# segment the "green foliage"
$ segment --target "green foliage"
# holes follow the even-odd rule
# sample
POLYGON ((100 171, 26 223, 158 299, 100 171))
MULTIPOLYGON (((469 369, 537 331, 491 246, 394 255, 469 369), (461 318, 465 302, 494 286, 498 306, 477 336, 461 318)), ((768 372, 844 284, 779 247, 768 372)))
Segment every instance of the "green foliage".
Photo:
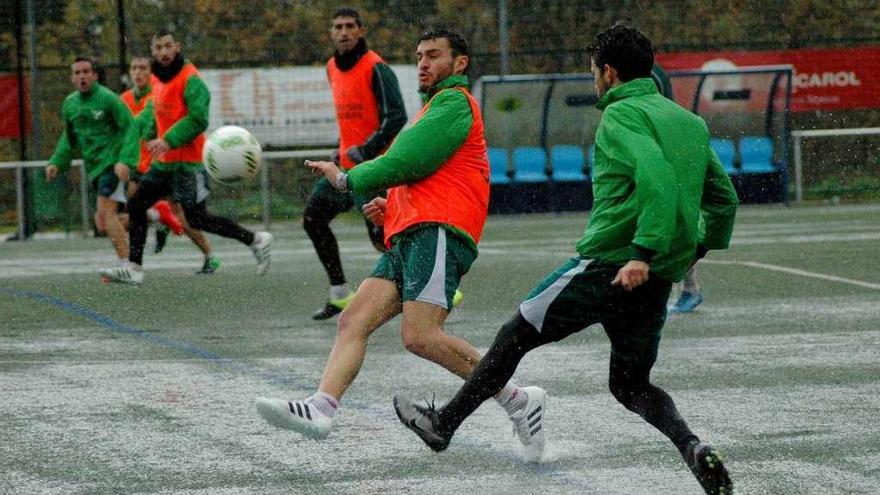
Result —
MULTIPOLYGON (((776 48, 855 43, 878 39, 877 21, 880 16, 880 3, 861 0, 772 0, 760 3, 754 0, 711 1, 691 0, 602 0, 588 3, 575 0, 506 0, 512 69, 518 73, 586 71, 585 48, 597 32, 620 20, 642 28, 661 49, 776 48)), ((161 27, 174 29, 190 57, 202 66, 289 64, 306 65, 323 63, 331 51, 327 33, 331 14, 339 4, 328 0, 271 0, 260 2, 231 2, 219 0, 122 0, 126 16, 129 53, 148 53, 150 35, 161 27)), ((441 25, 462 31, 470 39, 478 72, 495 73, 498 61, 498 0, 357 0, 349 3, 361 11, 370 43, 392 62, 412 61, 414 40, 422 29, 441 25)), ((118 27, 115 0, 33 0, 36 7, 40 66, 65 64, 78 53, 93 53, 113 64, 118 60, 118 27)), ((5 16, 0 17, 0 67, 13 67, 15 50, 13 0, 3 0, 5 16)))

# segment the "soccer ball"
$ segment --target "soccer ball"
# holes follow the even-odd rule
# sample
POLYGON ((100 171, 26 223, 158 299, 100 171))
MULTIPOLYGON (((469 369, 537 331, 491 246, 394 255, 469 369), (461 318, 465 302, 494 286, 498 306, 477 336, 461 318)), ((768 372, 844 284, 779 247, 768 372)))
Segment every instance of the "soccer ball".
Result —
POLYGON ((208 136, 203 149, 203 162, 209 175, 216 181, 223 184, 234 184, 253 179, 260 169, 262 148, 257 139, 246 129, 236 126, 224 126, 215 130, 208 136))

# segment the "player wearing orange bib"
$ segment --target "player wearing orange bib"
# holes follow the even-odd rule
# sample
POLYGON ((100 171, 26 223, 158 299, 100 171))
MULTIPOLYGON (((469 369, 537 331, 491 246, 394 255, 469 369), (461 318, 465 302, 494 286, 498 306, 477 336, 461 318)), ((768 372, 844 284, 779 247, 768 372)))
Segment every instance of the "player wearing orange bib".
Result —
POLYGON ((160 31, 152 37, 151 48, 154 61, 152 70, 158 81, 154 86, 152 100, 142 113, 154 125, 155 133, 149 132, 151 139, 147 144, 148 151, 155 160, 141 182, 136 193, 129 201, 130 228, 129 262, 127 266, 102 270, 102 275, 114 282, 130 284, 142 284, 144 277, 142 263, 147 227, 147 208, 158 200, 167 197, 180 204, 189 223, 195 228, 236 240, 250 247, 257 261, 257 273, 263 275, 270 264, 272 235, 267 232, 251 232, 230 219, 210 214, 198 197, 198 178, 203 166, 201 156, 209 120, 210 92, 193 64, 184 60, 180 44, 169 31, 160 31))
MULTIPOLYGON (((144 109, 151 96, 151 76, 148 57, 134 56, 130 64, 129 74, 133 87, 120 94, 120 98, 135 118, 135 125, 138 126, 137 117, 144 109)), ((152 221, 159 221, 179 235, 183 232, 183 226, 178 218, 174 214, 169 203, 165 200, 160 200, 147 212, 152 221)), ((127 189, 127 197, 133 196, 142 177, 150 167, 151 158, 146 146, 146 140, 140 139, 139 161, 136 169, 130 173, 127 189)), ((126 228, 128 223, 127 215, 124 221, 126 228)))
MULTIPOLYGON (((406 350, 440 365, 460 377, 467 378, 481 358, 477 350, 466 341, 445 333, 443 327, 460 281, 477 256, 477 248, 486 218, 489 199, 489 171, 480 106, 467 90, 468 45, 461 35, 443 30, 423 33, 417 51, 420 89, 426 103, 411 127, 401 132, 386 153, 344 173, 332 162, 305 162, 340 190, 353 192, 389 189, 387 201, 378 197, 363 208, 369 219, 384 226, 386 249, 371 274, 358 288, 353 299, 339 317, 337 337, 316 393, 306 400, 292 401, 258 398, 257 410, 270 424, 300 432, 311 439, 328 436, 339 400, 356 377, 365 356, 367 341, 373 331, 402 312, 401 333, 406 350)), ((535 418, 526 418, 524 411, 543 403, 544 391, 536 387, 519 388, 510 381, 495 397, 512 419, 527 450, 543 449, 543 433, 522 426, 535 418)))
MULTIPOLYGON (((144 113, 151 98, 154 81, 150 66, 150 58, 146 56, 134 56, 131 61, 129 71, 132 87, 121 94, 120 97, 132 113, 141 136, 140 143, 140 160, 136 170, 130 176, 128 187, 128 197, 133 196, 142 177, 149 170, 152 159, 146 144, 146 140, 151 132, 151 115, 144 113)), ((219 259, 213 255, 211 247, 203 232, 190 226, 186 223, 181 205, 164 200, 157 201, 147 213, 148 219, 160 221, 164 226, 157 227, 155 252, 160 253, 164 247, 170 228, 177 236, 184 232, 202 252, 205 259, 202 267, 196 274, 212 274, 220 265, 219 259)), ((208 192, 205 178, 196 176, 202 180, 197 182, 197 204, 207 199, 208 192)))
MULTIPOLYGON (((348 8, 340 8, 334 13, 330 33, 336 54, 327 62, 327 74, 332 93, 339 131, 339 147, 334 153, 334 160, 347 170, 366 160, 374 158, 384 151, 406 122, 406 114, 397 79, 393 72, 377 53, 368 49, 363 37, 364 31, 358 11, 348 8)), ((316 184, 307 202, 303 217, 303 226, 312 241, 319 258, 329 278, 330 294, 325 306, 311 316, 316 320, 329 319, 342 311, 353 296, 346 283, 337 242, 329 224, 336 216, 355 207, 360 211, 362 206, 385 191, 341 192, 334 189, 326 179, 320 179, 316 184)), ((366 221, 369 236, 374 246, 380 251, 384 251, 382 227, 366 221)))
MULTIPOLYGON (((129 71, 129 77, 133 86, 119 96, 129 109, 135 119, 144 110, 152 94, 152 78, 150 68, 150 61, 149 57, 143 56, 134 56, 130 62, 129 71)), ((136 170, 138 174, 143 175, 150 168, 151 158, 147 150, 145 141, 141 139, 140 146, 140 158, 136 170)))

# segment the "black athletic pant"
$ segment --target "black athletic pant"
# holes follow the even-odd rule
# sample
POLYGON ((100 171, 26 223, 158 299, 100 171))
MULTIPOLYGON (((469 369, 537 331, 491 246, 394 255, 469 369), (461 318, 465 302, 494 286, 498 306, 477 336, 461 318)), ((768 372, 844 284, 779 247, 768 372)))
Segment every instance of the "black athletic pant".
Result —
MULTIPOLYGON (((340 285, 346 282, 342 266, 337 240, 329 225, 332 220, 341 213, 349 210, 354 206, 360 207, 363 203, 359 205, 353 198, 351 194, 338 192, 327 183, 319 182, 307 202, 303 217, 303 228, 311 239, 320 260, 325 269, 331 285, 340 285)), ((384 235, 382 227, 377 226, 365 219, 368 234, 373 245, 380 252, 384 251, 384 235)))
POLYGON ((529 299, 520 306, 521 310, 500 329, 491 347, 454 398, 439 411, 439 431, 450 434, 487 399, 497 394, 513 375, 521 359, 530 351, 542 345, 560 340, 594 323, 601 322, 612 344, 609 380, 609 388, 616 399, 629 410, 639 415, 669 438, 683 454, 689 442, 696 437, 679 414, 671 397, 663 390, 650 383, 650 371, 655 361, 670 283, 652 279, 630 293, 611 286, 610 282, 620 267, 594 266, 579 267, 572 263, 561 268, 532 293, 540 304, 542 294, 551 293, 545 301, 541 333, 522 313, 533 313, 527 306, 529 299), (566 285, 558 294, 560 284, 566 285))
POLYGON ((169 172, 152 169, 142 179, 134 196, 128 200, 130 248, 129 260, 134 263, 142 264, 144 246, 146 242, 147 224, 146 210, 157 201, 169 196, 182 205, 188 224, 197 229, 241 242, 246 245, 251 245, 254 240, 254 234, 228 218, 213 215, 206 211, 205 202, 196 205, 196 185, 195 172, 187 171, 177 171, 169 172))

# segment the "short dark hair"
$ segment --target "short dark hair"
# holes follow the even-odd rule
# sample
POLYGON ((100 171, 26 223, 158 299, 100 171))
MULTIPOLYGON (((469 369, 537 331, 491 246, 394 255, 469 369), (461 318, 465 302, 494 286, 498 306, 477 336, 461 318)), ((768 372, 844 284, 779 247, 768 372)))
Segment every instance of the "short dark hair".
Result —
POLYGON ((156 30, 150 39, 154 40, 159 39, 166 36, 171 36, 177 40, 172 29, 164 27, 156 30))
POLYGON ((421 34, 418 40, 419 42, 441 38, 447 39, 452 51, 452 56, 458 56, 463 55, 468 56, 470 55, 468 42, 463 35, 445 28, 440 28, 436 29, 428 29, 421 34))
MULTIPOLYGON (((450 46, 453 57, 464 55, 470 57, 469 45, 465 37, 459 33, 445 28, 438 28, 436 29, 428 29, 421 34, 418 40, 419 42, 443 38, 447 39, 450 46)), ((467 73, 470 68, 470 60, 464 72, 467 73)))
POLYGON ((362 27, 362 22, 359 13, 356 9, 349 7, 340 7, 336 9, 332 18, 335 19, 339 17, 350 17, 354 19, 358 27, 362 27))
POLYGON ((651 41, 644 35, 636 29, 622 24, 618 24, 598 34, 588 50, 596 66, 601 69, 606 64, 616 69, 621 82, 626 82, 637 78, 650 77, 654 61, 654 54, 651 41))
POLYGON ((77 56, 74 61, 73 64, 81 62, 88 62, 90 65, 91 69, 93 72, 97 72, 97 64, 95 60, 93 58, 85 56, 77 56))

